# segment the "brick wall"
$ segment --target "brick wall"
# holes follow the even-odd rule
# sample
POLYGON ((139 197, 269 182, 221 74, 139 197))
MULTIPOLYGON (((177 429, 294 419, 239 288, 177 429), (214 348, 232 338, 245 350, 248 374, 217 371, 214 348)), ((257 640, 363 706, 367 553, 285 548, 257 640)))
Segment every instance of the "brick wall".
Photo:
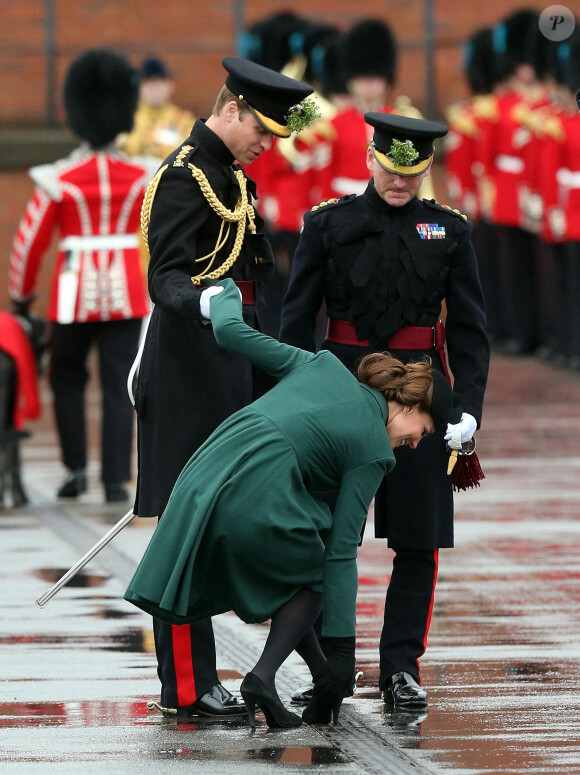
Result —
MULTIPOLYGON (((425 63, 423 45, 424 0, 292 0, 162 0, 2 0, 0 32, 0 126, 43 125, 46 121, 50 100, 47 87, 45 8, 54 7, 55 97, 57 123, 63 123, 60 88, 69 62, 83 49, 92 46, 110 45, 122 49, 137 66, 144 57, 154 54, 166 59, 177 75, 176 101, 200 115, 206 115, 223 80, 220 60, 224 55, 235 53, 236 12, 242 13, 245 24, 250 24, 267 15, 286 10, 345 29, 362 17, 382 18, 390 24, 399 41, 400 55, 398 92, 409 95, 420 110, 425 108, 425 63)), ((465 87, 461 71, 461 44, 475 29, 491 24, 515 9, 524 6, 541 10, 549 4, 522 0, 433 0, 437 51, 435 62, 436 105, 439 115, 446 105, 464 96, 465 87)), ((580 0, 567 0, 566 5, 580 14, 580 0)))

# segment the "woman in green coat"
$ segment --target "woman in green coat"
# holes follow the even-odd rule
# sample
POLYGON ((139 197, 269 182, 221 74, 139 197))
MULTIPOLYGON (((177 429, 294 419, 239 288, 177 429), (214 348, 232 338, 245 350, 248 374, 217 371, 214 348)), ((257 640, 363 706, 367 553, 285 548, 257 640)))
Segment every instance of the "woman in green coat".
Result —
POLYGON ((345 689, 353 677, 357 580, 356 554, 369 505, 383 476, 396 465, 392 449, 396 445, 416 446, 422 437, 446 426, 451 410, 452 392, 444 378, 426 363, 404 365, 387 354, 371 354, 362 362, 357 379, 329 352, 312 353, 279 343, 244 324, 239 292, 230 279, 208 290, 211 321, 218 344, 271 374, 280 381, 270 392, 224 421, 192 457, 179 476, 162 517, 124 597, 156 617, 179 625, 233 610, 245 623, 272 620, 266 647, 256 667, 244 679, 241 689, 253 725, 256 705, 265 712, 268 726, 298 726, 302 719, 284 708, 275 691, 275 671, 295 648, 306 661, 315 679, 314 698, 302 716, 309 722, 336 719, 345 689), (322 607, 326 658, 311 628, 322 607), (339 490, 339 498, 333 512, 315 495, 339 490))

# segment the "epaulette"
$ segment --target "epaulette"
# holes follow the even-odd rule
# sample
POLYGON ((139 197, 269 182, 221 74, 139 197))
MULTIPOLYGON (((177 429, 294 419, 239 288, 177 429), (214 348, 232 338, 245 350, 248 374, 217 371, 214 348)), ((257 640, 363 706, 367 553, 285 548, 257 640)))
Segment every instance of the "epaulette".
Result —
POLYGON ((450 129, 454 130, 468 137, 473 138, 478 135, 479 129, 474 117, 473 113, 465 107, 457 107, 448 110, 446 117, 450 129))
POLYGON ((495 121, 499 118, 499 112, 497 98, 493 95, 479 95, 473 99, 473 108, 476 116, 483 119, 495 121))
POLYGON ((458 210, 451 207, 447 205, 439 203, 433 199, 422 199, 423 203, 428 206, 451 213, 459 217, 465 221, 468 221, 468 216, 462 213, 458 210))
POLYGON ((410 98, 405 95, 400 95, 394 99, 394 104, 393 115, 397 115, 410 118, 423 119, 423 116, 419 109, 412 105, 410 98))
POLYGON ((195 147, 188 144, 184 144, 181 148, 177 154, 173 162, 172 167, 186 167, 186 159, 191 153, 195 147))
POLYGON ((321 202, 311 208, 311 212, 315 212, 321 208, 324 208, 328 206, 334 206, 346 204, 357 196, 354 194, 349 194, 339 198, 334 197, 327 200, 321 202))
POLYGON ((327 141, 332 142, 338 137, 338 133, 334 125, 327 119, 317 119, 311 126, 311 130, 318 140, 322 139, 327 141))
POLYGON ((544 132, 553 139, 560 143, 564 142, 566 135, 561 121, 559 117, 553 115, 547 117, 544 124, 544 132))

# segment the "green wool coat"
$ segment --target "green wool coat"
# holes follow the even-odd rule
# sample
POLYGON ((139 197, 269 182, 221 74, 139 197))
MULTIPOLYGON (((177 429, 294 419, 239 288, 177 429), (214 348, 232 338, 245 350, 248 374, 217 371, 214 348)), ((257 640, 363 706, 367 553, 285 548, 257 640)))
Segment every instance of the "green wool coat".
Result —
POLYGON ((245 622, 264 622, 305 586, 323 593, 323 636, 354 636, 357 583, 356 553, 368 508, 383 476, 396 465, 385 427, 389 410, 382 394, 359 383, 334 355, 326 351, 315 354, 275 341, 243 323, 238 291, 232 280, 224 280, 225 291, 211 299, 212 326, 219 345, 247 359, 280 380, 270 392, 224 421, 188 462, 177 481, 163 515, 124 597, 157 618, 181 625, 232 610, 245 622), (334 514, 315 494, 338 489, 339 495, 334 514))

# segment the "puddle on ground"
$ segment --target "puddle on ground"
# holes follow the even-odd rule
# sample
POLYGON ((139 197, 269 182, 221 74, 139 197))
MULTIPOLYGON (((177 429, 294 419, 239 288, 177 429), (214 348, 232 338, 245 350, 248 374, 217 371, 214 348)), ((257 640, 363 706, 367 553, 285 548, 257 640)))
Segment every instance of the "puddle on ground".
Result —
MULTIPOLYGON (((230 731, 245 729, 252 734, 248 721, 244 719, 219 720, 215 719, 191 719, 185 723, 177 723, 149 710, 145 698, 133 702, 87 701, 76 702, 0 703, 0 728, 21 728, 59 726, 82 727, 126 726, 147 724, 174 727, 170 732, 173 740, 180 743, 153 750, 139 752, 146 756, 157 759, 186 758, 209 761, 244 761, 259 760, 291 765, 328 765, 345 763, 351 760, 337 748, 321 746, 255 747, 246 749, 228 748, 224 745, 224 736, 230 731), (219 737, 219 747, 199 749, 182 745, 187 740, 195 740, 187 734, 202 729, 206 732, 213 729, 219 737)), ((268 734, 269 730, 264 725, 257 730, 268 734)))
POLYGON ((206 749, 202 750, 182 748, 161 749, 152 754, 155 758, 164 759, 187 758, 200 761, 236 761, 243 762, 256 760, 289 765, 304 765, 308 766, 345 764, 352 760, 334 747, 320 747, 299 746, 297 747, 265 747, 245 750, 241 749, 206 749))
MULTIPOLYGON (((104 584, 108 580, 109 576, 105 574, 88 573, 80 572, 70 579, 66 586, 79 588, 86 587, 96 587, 104 584)), ((56 583, 70 568, 40 568, 32 571, 33 575, 51 584, 56 583)))
POLYGON ((79 646, 84 649, 133 653, 150 653, 154 651, 153 635, 149 629, 134 628, 115 633, 109 633, 101 637, 94 635, 66 635, 50 634, 18 635, 14 634, 0 637, 0 646, 13 645, 24 647, 28 644, 34 646, 65 646, 71 648, 79 646))

